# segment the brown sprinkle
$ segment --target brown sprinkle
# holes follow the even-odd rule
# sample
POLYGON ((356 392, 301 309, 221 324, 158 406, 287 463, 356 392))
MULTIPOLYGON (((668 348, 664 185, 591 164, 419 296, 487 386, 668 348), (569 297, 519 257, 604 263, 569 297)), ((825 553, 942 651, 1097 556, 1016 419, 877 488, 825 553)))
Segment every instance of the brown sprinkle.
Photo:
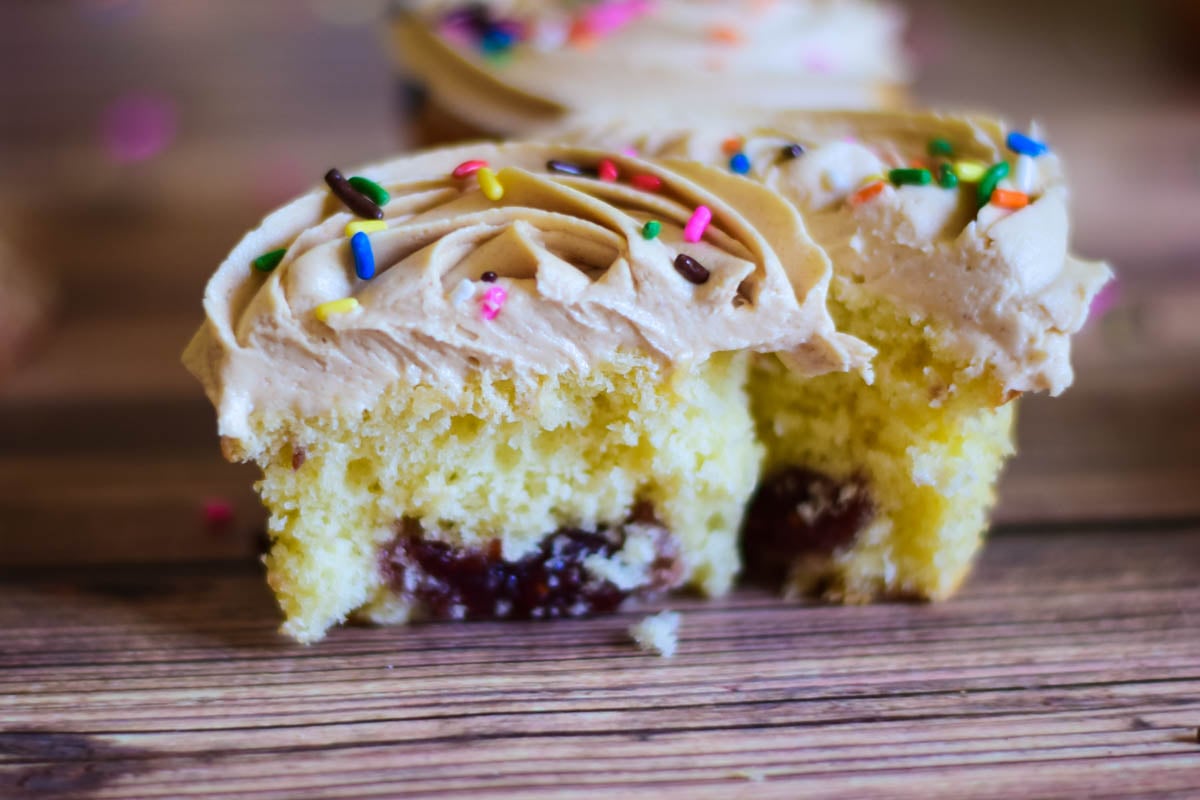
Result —
POLYGON ((676 256, 674 263, 675 270, 691 283, 698 284, 703 284, 707 282, 710 276, 710 271, 693 258, 685 254, 681 253, 676 256))
POLYGON ((334 195, 353 212, 358 216, 368 219, 383 219, 384 215, 382 208, 369 198, 354 188, 339 170, 335 168, 329 170, 323 178, 334 195))
POLYGON ((491 283, 495 282, 498 278, 497 272, 491 271, 485 271, 480 278, 481 281, 491 283))

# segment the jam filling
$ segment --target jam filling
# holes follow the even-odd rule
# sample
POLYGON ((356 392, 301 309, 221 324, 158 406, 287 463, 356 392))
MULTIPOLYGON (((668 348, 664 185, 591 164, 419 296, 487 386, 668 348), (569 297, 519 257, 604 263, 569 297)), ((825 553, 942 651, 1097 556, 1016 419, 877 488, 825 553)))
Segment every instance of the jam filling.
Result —
POLYGON ((743 531, 741 546, 747 574, 755 580, 777 584, 785 579, 793 565, 804 559, 827 558, 852 543, 857 533, 869 523, 874 515, 874 508, 864 482, 858 479, 838 481, 818 472, 800 467, 789 467, 776 472, 762 482, 750 503, 743 531))
POLYGON ((673 587, 683 578, 677 543, 643 503, 628 520, 654 530, 655 558, 647 567, 645 584, 625 590, 589 571, 584 562, 590 557, 611 558, 624 547, 627 525, 604 526, 593 532, 574 528, 561 528, 545 538, 537 550, 516 562, 503 560, 498 539, 483 548, 457 547, 426 537, 419 522, 405 518, 398 536, 385 553, 384 566, 390 585, 415 606, 420 616, 433 619, 531 619, 576 617, 615 611, 630 594, 646 594, 673 587))

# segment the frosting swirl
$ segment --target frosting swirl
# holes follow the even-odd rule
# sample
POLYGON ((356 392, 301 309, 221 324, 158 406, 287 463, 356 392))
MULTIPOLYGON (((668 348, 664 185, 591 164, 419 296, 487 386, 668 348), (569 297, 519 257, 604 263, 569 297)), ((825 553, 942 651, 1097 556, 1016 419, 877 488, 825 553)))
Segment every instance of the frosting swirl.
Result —
POLYGON ((357 278, 345 227, 356 219, 324 189, 307 194, 269 216, 237 245, 208 284, 204 304, 207 318, 183 357, 218 409, 221 434, 236 440, 248 437, 252 415, 310 415, 336 408, 366 408, 388 386, 398 381, 433 385, 454 396, 473 370, 494 370, 528 387, 541 375, 585 369, 633 351, 682 368, 722 351, 774 352, 804 374, 865 367, 872 351, 858 340, 836 332, 825 307, 830 262, 808 237, 798 214, 786 201, 760 186, 698 164, 649 161, 572 147, 514 144, 438 150, 365 168, 361 174, 385 186, 392 198, 384 207, 386 229, 369 234, 377 268, 372 280, 357 278), (489 200, 476 180, 452 177, 456 163, 483 158, 494 168, 504 196, 489 200), (699 205, 710 209, 713 219, 700 241, 685 241, 686 223, 699 205), (256 255, 283 246, 288 250, 279 266, 266 276, 249 268, 256 255), (711 273, 703 284, 687 279, 674 264, 683 252, 711 273), (550 159, 581 165, 587 174, 575 176, 546 169, 550 159), (344 313, 320 314, 323 305, 351 296, 358 306, 344 313), (589 170, 607 158, 620 176, 616 181, 602 180, 589 170), (627 181, 638 174, 659 186, 653 192, 627 181), (499 310, 484 307, 498 288, 506 295, 499 310), (659 234, 647 239, 642 229, 649 220, 659 221, 659 234))
POLYGON ((1072 381, 1069 337, 1084 324, 1093 297, 1112 275, 1107 265, 1083 261, 1070 254, 1067 191, 1060 163, 1054 154, 1021 158, 1006 149, 1006 127, 992 119, 925 113, 851 112, 785 112, 732 125, 710 121, 707 128, 647 130, 639 125, 577 119, 550 137, 607 146, 635 145, 648 154, 690 158, 716 165, 729 163, 721 143, 736 133, 751 164, 750 175, 789 198, 803 214, 807 229, 833 260, 837 293, 847 302, 882 297, 918 323, 926 319, 936 324, 928 332, 972 374, 991 374, 1003 396, 1028 391, 1062 392, 1072 381), (937 184, 889 186, 885 178, 893 168, 936 165, 926 151, 934 137, 947 141, 955 159, 981 165, 1012 163, 1011 172, 997 188, 1020 191, 1030 199, 1026 207, 1014 211, 989 204, 979 208, 973 182, 949 190, 937 184), (862 187, 882 181, 886 184, 868 203, 851 200, 862 187), (782 149, 799 143, 804 155, 789 159, 782 149))
POLYGON ((588 109, 645 117, 696 107, 707 114, 805 107, 867 108, 896 103, 907 72, 899 42, 904 20, 893 7, 864 0, 798 0, 791 2, 704 0, 629 0, 585 3, 539 0, 496 0, 478 5, 444 0, 423 0, 398 13, 394 28, 398 57, 405 69, 427 84, 439 103, 459 119, 496 134, 522 133, 576 111, 588 109), (491 44, 498 36, 501 50, 491 44))

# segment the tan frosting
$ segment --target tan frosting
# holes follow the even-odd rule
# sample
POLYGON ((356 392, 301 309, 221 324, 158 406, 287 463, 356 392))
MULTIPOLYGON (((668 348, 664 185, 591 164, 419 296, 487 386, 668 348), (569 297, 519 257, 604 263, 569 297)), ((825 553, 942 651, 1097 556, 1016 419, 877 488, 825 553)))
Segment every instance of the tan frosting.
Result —
POLYGON ((1080 260, 1068 252, 1067 192, 1059 160, 1053 154, 1021 160, 1004 146, 1006 131, 1000 123, 986 118, 910 113, 785 112, 734 125, 709 123, 688 131, 663 128, 648 132, 641 126, 578 119, 550 137, 611 147, 637 146, 643 153, 693 158, 711 164, 728 164, 720 144, 733 134, 744 136, 753 177, 790 198, 802 212, 808 230, 833 260, 836 277, 852 293, 885 298, 917 320, 938 322, 935 334, 947 350, 978 372, 991 371, 1006 393, 1043 390, 1058 394, 1072 382, 1068 337, 1083 325, 1093 296, 1112 276, 1107 265, 1080 260), (891 187, 870 201, 855 205, 847 199, 863 185, 895 168, 926 157, 928 142, 936 136, 951 141, 957 157, 990 164, 1007 158, 1014 171, 999 187, 1027 189, 1032 201, 1026 208, 1013 212, 990 205, 977 212, 973 183, 950 191, 935 185, 891 187), (795 160, 781 157, 783 145, 801 143, 807 152, 795 160))
POLYGON ((891 6, 860 0, 740 0, 654 0, 629 23, 581 47, 562 41, 573 17, 579 19, 589 4, 522 0, 493 0, 489 5, 497 16, 526 22, 528 35, 503 58, 486 57, 475 42, 446 37, 439 24, 446 12, 466 5, 456 0, 424 0, 396 18, 397 55, 407 70, 426 83, 439 103, 460 119, 494 134, 520 133, 553 121, 568 112, 588 109, 628 116, 694 107, 713 113, 804 107, 868 108, 891 104, 905 80, 906 69, 899 42, 903 19, 891 6))
POLYGON ((384 388, 398 381, 434 385, 454 395, 472 370, 496 370, 527 386, 538 376, 588 368, 633 351, 682 368, 722 351, 778 352, 791 367, 809 374, 865 367, 872 351, 857 339, 836 333, 824 305, 831 267, 788 202, 755 184, 694 163, 667 164, 610 155, 624 178, 643 172, 664 181, 660 192, 546 171, 549 158, 593 166, 606 154, 577 148, 524 145, 478 146, 434 151, 365 168, 358 172, 383 184, 393 197, 385 207, 387 230, 370 234, 378 272, 369 282, 357 279, 344 227, 356 219, 323 186, 276 211, 242 239, 211 279, 203 301, 207 318, 184 354, 185 365, 201 380, 218 411, 220 433, 235 440, 249 436, 251 415, 303 415, 368 407, 384 388), (496 169, 505 193, 496 203, 483 196, 477 179, 455 179, 449 174, 458 162, 484 158, 496 169), (710 207, 714 219, 700 243, 683 242, 682 229, 696 206, 710 207), (711 270, 711 278, 700 286, 684 279, 672 265, 681 251, 711 270), (283 263, 267 276, 250 269, 252 258, 280 246, 289 249, 283 263), (494 320, 483 319, 480 301, 491 285, 505 288, 508 299, 494 320), (313 313, 318 305, 352 295, 361 307, 320 322, 313 313), (647 241, 640 230, 651 217, 662 222, 661 235, 647 241), (487 270, 499 274, 495 285, 477 280, 487 270))

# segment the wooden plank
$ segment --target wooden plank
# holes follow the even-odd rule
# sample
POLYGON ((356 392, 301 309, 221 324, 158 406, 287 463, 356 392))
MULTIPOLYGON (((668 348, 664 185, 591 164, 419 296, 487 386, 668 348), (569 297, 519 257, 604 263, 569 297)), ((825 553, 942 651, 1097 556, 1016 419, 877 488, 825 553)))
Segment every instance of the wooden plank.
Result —
POLYGON ((1121 532, 1030 533, 998 537, 963 595, 947 604, 834 607, 789 604, 750 588, 716 604, 680 598, 668 604, 684 613, 680 654, 670 661, 637 653, 623 633, 648 607, 594 620, 539 623, 432 624, 404 629, 345 628, 307 649, 278 638, 272 601, 255 570, 228 564, 39 570, 7 575, 0 586, 0 789, 13 798, 46 797, 45 786, 90 797, 374 797, 476 795, 486 797, 632 797, 959 796, 967 784, 978 797, 1180 795, 1200 790, 1200 586, 1200 527, 1129 538, 1121 532))

